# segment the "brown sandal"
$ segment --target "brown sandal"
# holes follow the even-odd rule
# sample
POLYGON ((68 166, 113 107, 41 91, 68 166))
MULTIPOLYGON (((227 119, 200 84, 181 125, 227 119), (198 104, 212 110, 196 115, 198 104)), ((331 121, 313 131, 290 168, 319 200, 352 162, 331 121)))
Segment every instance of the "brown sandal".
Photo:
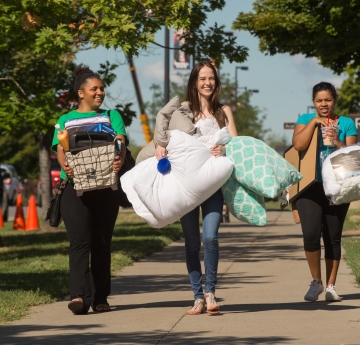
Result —
POLYGON ((205 309, 205 303, 204 299, 196 299, 194 303, 194 305, 191 309, 186 312, 187 315, 199 315, 204 313, 205 309))
POLYGON ((110 307, 108 303, 100 303, 102 304, 97 304, 95 308, 94 309, 95 312, 99 312, 99 313, 111 311, 110 307))
POLYGON ((216 301, 214 294, 211 292, 207 292, 209 293, 205 293, 206 305, 207 307, 206 312, 212 315, 216 315, 220 314, 220 308, 216 301))

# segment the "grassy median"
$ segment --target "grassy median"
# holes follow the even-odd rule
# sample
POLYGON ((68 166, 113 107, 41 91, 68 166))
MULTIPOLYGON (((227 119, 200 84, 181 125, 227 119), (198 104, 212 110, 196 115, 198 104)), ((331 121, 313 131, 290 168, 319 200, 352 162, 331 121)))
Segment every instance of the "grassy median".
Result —
MULTIPOLYGON (((3 241, 4 247, 0 248, 0 323, 14 321, 28 314, 31 306, 53 302, 69 294, 69 280, 68 257, 69 243, 65 229, 48 233, 43 233, 37 230, 28 232, 12 230, 12 222, 7 222, 4 229, 0 229, 0 235, 3 241)), ((122 268, 161 249, 172 242, 181 238, 182 234, 180 223, 176 223, 160 229, 153 229, 132 211, 121 211, 116 224, 112 244, 112 271, 114 275, 122 268)))
MULTIPOLYGON (((342 244, 345 250, 345 254, 344 257, 346 262, 352 270, 352 272, 355 276, 356 281, 359 286, 360 284, 360 238, 355 237, 351 238, 342 238, 342 244)), ((344 226, 344 231, 353 230, 360 230, 360 210, 354 209, 350 209, 347 215, 344 226)))

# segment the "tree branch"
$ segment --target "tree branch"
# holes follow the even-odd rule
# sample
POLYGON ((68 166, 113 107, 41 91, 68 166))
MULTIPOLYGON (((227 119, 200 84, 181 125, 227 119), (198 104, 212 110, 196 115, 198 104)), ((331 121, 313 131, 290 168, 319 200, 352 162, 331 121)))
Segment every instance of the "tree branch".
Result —
POLYGON ((153 41, 149 42, 160 47, 173 50, 181 50, 181 48, 175 48, 164 46, 153 41))
POLYGON ((9 80, 14 82, 17 87, 18 87, 25 97, 27 97, 27 94, 25 92, 13 77, 7 77, 3 78, 0 78, 0 80, 9 80))

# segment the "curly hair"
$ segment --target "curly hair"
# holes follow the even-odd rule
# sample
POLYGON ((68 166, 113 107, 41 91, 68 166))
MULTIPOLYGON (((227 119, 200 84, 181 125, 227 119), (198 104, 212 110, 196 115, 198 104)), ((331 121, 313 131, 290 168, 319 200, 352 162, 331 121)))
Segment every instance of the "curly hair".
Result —
POLYGON ((93 78, 101 80, 101 77, 97 74, 92 71, 88 66, 84 65, 79 65, 75 68, 74 72, 75 76, 75 82, 74 86, 75 92, 83 88, 83 87, 86 83, 88 79, 93 79, 93 78))

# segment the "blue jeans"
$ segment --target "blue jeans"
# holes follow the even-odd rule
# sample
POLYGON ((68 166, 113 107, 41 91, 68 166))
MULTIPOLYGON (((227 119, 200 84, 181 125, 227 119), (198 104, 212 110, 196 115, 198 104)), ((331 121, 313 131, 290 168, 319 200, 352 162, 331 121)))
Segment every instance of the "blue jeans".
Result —
POLYGON ((206 282, 205 287, 205 292, 215 292, 215 286, 217 282, 217 273, 219 257, 218 232, 222 215, 223 203, 223 197, 220 189, 200 205, 180 219, 185 239, 186 259, 186 263, 191 285, 195 299, 204 298, 202 283, 202 274, 200 260, 200 249, 201 245, 199 219, 199 210, 201 206, 202 211, 203 223, 202 240, 204 247, 204 261, 206 282))

